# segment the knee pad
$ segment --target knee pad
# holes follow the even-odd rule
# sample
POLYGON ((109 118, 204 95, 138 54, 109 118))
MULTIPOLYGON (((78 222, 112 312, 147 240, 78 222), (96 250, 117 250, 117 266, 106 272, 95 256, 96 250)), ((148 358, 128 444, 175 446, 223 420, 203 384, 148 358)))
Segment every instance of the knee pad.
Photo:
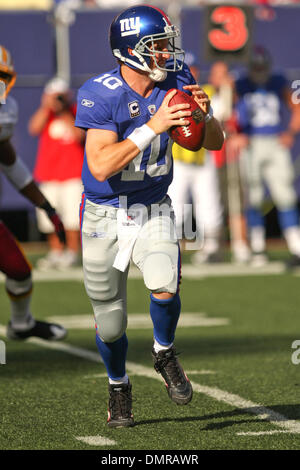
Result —
POLYGON ((10 232, 2 222, 0 222, 0 270, 8 277, 13 280, 19 281, 26 280, 31 274, 31 266, 30 264, 24 255, 22 250, 18 243, 10 232))
POLYGON ((92 302, 96 324, 97 332, 103 342, 110 343, 114 342, 121 338, 126 330, 127 324, 127 319, 125 303, 124 301, 120 299, 116 301, 111 301, 103 302, 95 300, 92 300, 92 302))
POLYGON ((263 203, 264 197, 264 190, 262 186, 258 185, 252 185, 254 186, 250 186, 248 190, 248 194, 249 204, 253 207, 260 209, 263 203))
POLYGON ((89 297, 92 299, 101 301, 105 302, 115 298, 118 294, 120 288, 121 276, 123 273, 111 267, 107 266, 103 263, 96 262, 90 259, 85 259, 83 267, 84 271, 84 280, 85 288, 89 297))
POLYGON ((297 200, 296 194, 294 189, 292 185, 282 185, 282 186, 272 190, 272 197, 276 208, 283 211, 288 209, 291 207, 296 206, 297 200))
POLYGON ((9 296, 13 299, 20 299, 18 298, 24 297, 30 294, 32 290, 32 279, 31 274, 27 279, 20 281, 6 277, 6 289, 9 296))
POLYGON ((165 292, 176 293, 178 286, 178 275, 177 266, 174 266, 171 258, 168 254, 160 252, 154 252, 147 255, 144 261, 143 267, 143 271, 144 281, 147 288, 153 292, 165 292))

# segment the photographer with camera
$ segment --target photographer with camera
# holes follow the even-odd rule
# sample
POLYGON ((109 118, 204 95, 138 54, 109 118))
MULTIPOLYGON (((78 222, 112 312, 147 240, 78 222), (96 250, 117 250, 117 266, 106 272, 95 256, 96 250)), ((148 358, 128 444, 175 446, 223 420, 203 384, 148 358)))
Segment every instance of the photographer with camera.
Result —
POLYGON ((46 84, 41 100, 40 106, 29 121, 29 133, 33 136, 39 136, 39 142, 36 163, 34 173, 35 179, 40 183, 40 187, 50 202, 55 206, 63 221, 66 232, 66 248, 62 245, 42 211, 37 210, 38 227, 41 232, 46 234, 49 246, 49 251, 46 257, 38 260, 37 267, 41 269, 56 268, 67 268, 77 263, 79 247, 79 223, 78 210, 82 193, 81 178, 81 171, 83 159, 85 133, 80 129, 74 127, 76 107, 72 102, 72 94, 67 82, 59 77, 55 77, 46 84))

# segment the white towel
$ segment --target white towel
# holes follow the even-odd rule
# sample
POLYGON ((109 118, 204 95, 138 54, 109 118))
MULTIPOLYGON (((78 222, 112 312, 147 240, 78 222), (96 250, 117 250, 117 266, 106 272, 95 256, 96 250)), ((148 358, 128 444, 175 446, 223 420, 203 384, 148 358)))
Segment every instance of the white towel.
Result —
POLYGON ((121 208, 117 212, 117 226, 118 244, 119 248, 114 261, 113 267, 124 273, 130 260, 134 245, 140 231, 145 222, 148 220, 148 213, 147 209, 144 205, 139 206, 136 204, 134 209, 131 208, 127 210, 121 208))

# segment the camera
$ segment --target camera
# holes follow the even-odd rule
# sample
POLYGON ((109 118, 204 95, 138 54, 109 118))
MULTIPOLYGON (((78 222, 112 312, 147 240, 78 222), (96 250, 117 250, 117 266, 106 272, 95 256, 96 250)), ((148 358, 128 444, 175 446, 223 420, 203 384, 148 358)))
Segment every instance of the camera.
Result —
POLYGON ((68 103, 68 101, 65 95, 59 94, 61 95, 57 95, 56 98, 58 101, 64 105, 67 105, 68 103))

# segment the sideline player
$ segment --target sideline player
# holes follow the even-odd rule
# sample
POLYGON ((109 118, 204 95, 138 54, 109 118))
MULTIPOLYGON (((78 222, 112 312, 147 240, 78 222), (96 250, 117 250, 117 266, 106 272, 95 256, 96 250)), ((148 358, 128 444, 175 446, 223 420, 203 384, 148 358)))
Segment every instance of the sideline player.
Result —
MULTIPOLYGON (((0 270, 6 275, 6 290, 9 296, 11 304, 11 318, 7 328, 7 336, 11 339, 22 340, 32 336, 50 340, 58 340, 64 338, 67 332, 62 326, 35 320, 30 308, 32 285, 31 267, 17 242, 4 223, 0 219, 0 270)), ((44 209, 53 224, 60 239, 64 241, 65 235, 63 225, 55 211, 40 191, 34 181, 31 174, 22 161, 16 154, 10 140, 13 134, 14 126, 18 119, 18 111, 17 104, 13 97, 7 96, 15 82, 16 77, 10 53, 4 47, 0 45, 0 81, 5 84, 4 91, 0 97, 0 169, 18 191, 31 201, 36 206, 44 209)))
POLYGON ((170 88, 183 89, 190 92, 207 113, 207 122, 204 146, 209 149, 220 149, 223 143, 222 130, 210 111, 208 98, 194 81, 189 70, 179 58, 185 57, 183 51, 175 46, 175 39, 180 33, 162 10, 151 6, 137 6, 125 10, 115 18, 110 27, 110 43, 113 55, 117 58, 119 64, 117 68, 87 81, 79 91, 76 125, 87 130, 85 153, 82 176, 84 187, 81 215, 83 262, 85 286, 93 307, 97 329, 96 342, 107 371, 109 380, 109 407, 108 426, 133 426, 131 387, 125 368, 128 340, 125 332, 127 323, 126 304, 126 284, 130 257, 141 270, 145 284, 150 292, 150 313, 154 327, 154 344, 152 352, 155 368, 164 378, 169 397, 177 404, 186 404, 192 399, 192 387, 177 359, 173 343, 181 306, 178 288, 180 276, 179 246, 172 225, 173 214, 167 191, 172 179, 171 143, 166 130, 175 125, 187 125, 188 121, 184 118, 191 115, 188 104, 168 105, 176 90, 165 96, 170 88))
POLYGON ((289 263, 291 267, 300 265, 300 234, 296 192, 293 186, 294 178, 294 172, 290 149, 293 145, 296 134, 300 131, 300 109, 291 102, 291 92, 288 87, 287 80, 283 75, 272 72, 271 56, 263 47, 255 46, 250 61, 248 75, 236 81, 236 91, 238 96, 237 109, 239 117, 239 123, 242 133, 232 137, 246 147, 242 156, 242 163, 244 163, 244 175, 246 182, 248 198, 247 220, 249 231, 250 246, 253 254, 252 263, 256 265, 261 265, 267 262, 265 232, 263 216, 261 211, 264 198, 264 184, 265 182, 278 212, 279 223, 292 257, 289 263), (287 129, 283 130, 282 111, 285 104, 290 110, 291 114, 287 129))

